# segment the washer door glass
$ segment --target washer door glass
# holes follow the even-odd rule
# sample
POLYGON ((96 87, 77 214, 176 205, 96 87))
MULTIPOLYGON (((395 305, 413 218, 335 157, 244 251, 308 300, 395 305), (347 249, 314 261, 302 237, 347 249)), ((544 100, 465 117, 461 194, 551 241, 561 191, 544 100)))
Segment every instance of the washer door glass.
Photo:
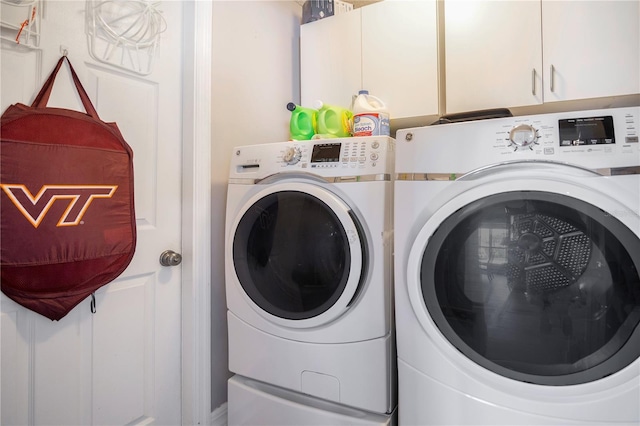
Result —
POLYGON ((539 384, 564 385, 589 382, 612 374, 633 362, 640 354, 640 279, 638 273, 640 262, 640 243, 637 235, 614 217, 586 202, 558 194, 530 191, 515 191, 488 196, 470 203, 447 218, 430 237, 423 256, 420 273, 423 297, 428 310, 440 330, 454 346, 477 363, 506 377, 539 384))
POLYGON ((318 198, 305 192, 293 191, 278 191, 265 196, 255 202, 244 214, 237 226, 233 242, 233 261, 238 279, 244 290, 257 306, 276 317, 292 320, 300 320, 315 317, 330 309, 341 296, 349 280, 352 258, 348 235, 336 214, 328 205, 318 198))

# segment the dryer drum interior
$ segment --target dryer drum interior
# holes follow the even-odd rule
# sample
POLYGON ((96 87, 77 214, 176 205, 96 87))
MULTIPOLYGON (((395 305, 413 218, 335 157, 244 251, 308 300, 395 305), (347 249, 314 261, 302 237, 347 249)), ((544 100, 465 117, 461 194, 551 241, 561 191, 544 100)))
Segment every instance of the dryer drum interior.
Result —
POLYGON ((233 262, 238 279, 248 296, 263 310, 281 318, 297 320, 310 318, 321 314, 333 306, 343 293, 348 281, 351 265, 351 256, 348 236, 340 220, 328 205, 312 195, 298 191, 280 191, 261 198, 248 209, 237 226, 233 242, 233 262))
POLYGON ((590 237, 584 232, 564 219, 560 217, 536 213, 532 214, 506 211, 505 217, 510 226, 506 243, 507 249, 507 269, 506 273, 509 286, 518 288, 531 295, 556 291, 577 282, 585 271, 591 258, 593 243, 590 237))
POLYGON ((637 235, 612 215, 586 202, 559 194, 531 191, 516 191, 493 195, 472 202, 448 217, 435 231, 424 252, 420 274, 423 296, 429 313, 444 336, 465 355, 484 367, 504 376, 523 381, 542 384, 565 385, 589 382, 613 374, 637 359, 640 353, 640 279, 638 273, 640 262, 640 242, 637 235))

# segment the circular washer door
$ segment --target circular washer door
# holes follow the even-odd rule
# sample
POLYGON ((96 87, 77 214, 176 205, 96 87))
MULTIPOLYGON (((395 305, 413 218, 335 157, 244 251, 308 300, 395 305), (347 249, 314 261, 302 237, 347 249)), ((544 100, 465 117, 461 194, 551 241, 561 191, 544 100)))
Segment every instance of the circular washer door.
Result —
POLYGON ((280 325, 297 328, 314 327, 331 321, 344 313, 357 295, 366 272, 366 247, 363 230, 354 214, 345 202, 332 193, 316 185, 305 183, 283 183, 269 185, 248 200, 232 228, 233 237, 231 251, 236 275, 248 302, 259 314, 280 325))
POLYGON ((479 365, 502 376, 526 382, 547 385, 569 385, 591 382, 618 372, 636 360, 640 354, 640 240, 634 230, 640 229, 639 216, 605 194, 559 180, 552 182, 530 175, 521 183, 498 179, 480 180, 473 189, 460 193, 438 209, 425 223, 410 253, 409 268, 415 278, 408 289, 415 310, 425 312, 431 318, 422 321, 435 325, 441 334, 460 352, 479 365))

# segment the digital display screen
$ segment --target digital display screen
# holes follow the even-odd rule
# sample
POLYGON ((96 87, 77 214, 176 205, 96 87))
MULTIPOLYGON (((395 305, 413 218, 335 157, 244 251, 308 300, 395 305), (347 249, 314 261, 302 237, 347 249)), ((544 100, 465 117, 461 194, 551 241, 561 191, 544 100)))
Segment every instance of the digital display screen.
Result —
POLYGON ((615 142, 613 119, 612 115, 611 116, 597 117, 567 119, 559 120, 559 126, 560 146, 600 145, 601 144, 614 144, 615 142))
POLYGON ((313 146, 311 157, 311 163, 324 162, 338 162, 340 157, 341 143, 329 143, 325 144, 317 144, 313 146))

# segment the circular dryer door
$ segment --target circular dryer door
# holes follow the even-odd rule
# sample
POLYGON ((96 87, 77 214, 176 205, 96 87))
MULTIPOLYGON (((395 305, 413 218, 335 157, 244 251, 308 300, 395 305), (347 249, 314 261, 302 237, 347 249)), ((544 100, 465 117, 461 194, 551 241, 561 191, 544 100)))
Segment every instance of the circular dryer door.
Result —
POLYGON ((595 182, 606 182, 606 178, 566 173, 565 166, 557 166, 555 181, 550 181, 548 172, 543 178, 523 165, 520 175, 502 175, 500 166, 485 171, 472 182, 451 183, 452 196, 431 215, 420 232, 410 255, 409 271, 414 270, 416 279, 412 303, 415 309, 425 309, 440 333, 460 352, 481 366, 505 377, 527 382, 548 385, 569 385, 594 381, 619 371, 637 359, 640 354, 640 249, 638 213, 606 194, 606 183, 600 183, 600 189, 593 189, 595 182))
POLYGON ((366 246, 361 226, 354 214, 347 204, 330 192, 318 186, 305 183, 283 183, 270 185, 249 199, 232 228, 232 244, 231 251, 236 275, 248 302, 259 314, 280 325, 299 328, 317 326, 331 321, 344 313, 358 293, 366 268, 366 246))

